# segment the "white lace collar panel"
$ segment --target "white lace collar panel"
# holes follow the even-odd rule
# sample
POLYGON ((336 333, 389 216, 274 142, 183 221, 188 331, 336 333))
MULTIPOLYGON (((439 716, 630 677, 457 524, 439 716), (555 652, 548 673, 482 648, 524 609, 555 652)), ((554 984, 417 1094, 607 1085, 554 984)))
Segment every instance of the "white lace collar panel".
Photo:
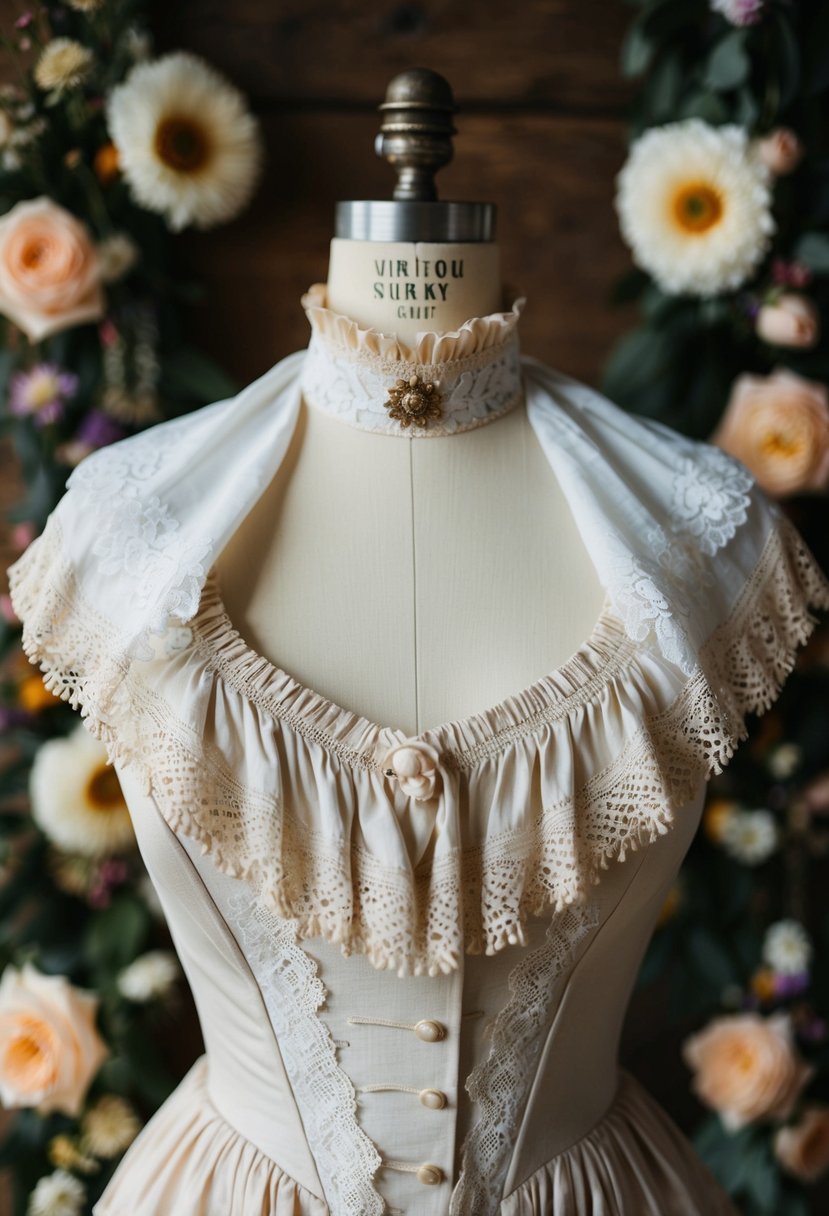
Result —
POLYGON ((522 396, 518 325, 525 299, 517 299, 510 310, 468 320, 456 330, 442 334, 428 331, 419 333, 412 344, 375 329, 361 327, 351 319, 326 307, 326 285, 315 283, 301 299, 311 326, 311 338, 300 378, 305 402, 359 429, 412 439, 454 435, 496 420, 520 404, 522 396))
POLYGON ((301 411, 306 350, 283 360, 238 394, 99 450, 76 467, 43 532, 8 571, 13 605, 23 624, 23 649, 45 671, 47 686, 77 708, 113 759, 137 763, 171 828, 199 839, 221 870, 251 879, 263 902, 298 922, 301 937, 317 935, 366 954, 373 963, 432 975, 455 968, 464 949, 495 951, 521 939, 526 916, 583 900, 610 860, 665 831, 700 779, 723 766, 745 733, 745 717, 770 705, 815 623, 811 608, 829 607, 829 584, 785 515, 754 486, 745 468, 718 450, 620 410, 599 393, 532 358, 520 358, 524 408, 568 501, 608 597, 600 629, 548 687, 542 682, 487 712, 415 737, 421 749, 440 743, 441 781, 408 843, 397 824, 403 791, 390 784, 374 745, 395 742, 400 733, 340 709, 267 664, 228 632, 212 591, 215 560, 275 475, 290 445, 301 411), (252 727, 251 746, 207 740, 213 691, 252 727), (179 670, 183 693, 175 705, 143 680, 144 661, 166 687, 179 670), (304 773, 295 791, 281 753, 295 756, 304 773), (458 764, 451 735, 468 737, 458 764), (246 772, 257 756, 266 756, 261 770, 246 772))

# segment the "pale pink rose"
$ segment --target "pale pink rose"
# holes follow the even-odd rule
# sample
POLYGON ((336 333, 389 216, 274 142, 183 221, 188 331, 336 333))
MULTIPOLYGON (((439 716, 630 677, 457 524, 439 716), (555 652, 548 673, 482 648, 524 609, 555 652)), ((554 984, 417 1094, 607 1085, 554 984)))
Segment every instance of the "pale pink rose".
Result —
POLYGON ((434 795, 438 777, 437 768, 439 760, 439 753, 434 747, 420 740, 407 739, 389 750, 386 754, 382 764, 385 774, 398 780, 401 791, 406 795, 418 801, 431 799, 434 795))
POLYGON ((48 976, 41 973, 29 962, 20 969, 7 966, 0 981, 0 1103, 5 1107, 35 1107, 42 1113, 58 1110, 70 1115, 77 1114, 92 1080, 109 1052, 95 1025, 98 998, 95 994, 76 988, 64 976, 48 976))
POLYGON ((758 312, 755 324, 757 334, 766 342, 780 346, 806 348, 814 346, 818 339, 820 326, 818 310, 808 297, 795 293, 783 293, 772 303, 763 305, 758 312))
POLYGON ((712 437, 712 441, 746 465, 761 486, 771 495, 781 497, 801 492, 823 492, 829 483, 829 398, 824 384, 805 379, 786 369, 778 369, 767 377, 741 375, 733 385, 730 400, 719 426, 712 437))
POLYGON ((829 1167, 829 1106, 815 1104, 806 1107, 797 1123, 780 1129, 774 1137, 774 1153, 782 1167, 788 1172, 806 1182, 815 1182, 829 1167))
POLYGON ((105 311, 98 256, 88 229, 72 215, 45 196, 19 203, 0 219, 0 312, 16 324, 31 341, 38 341, 49 334, 86 322, 99 319, 105 311))
POLYGON ((792 172, 802 158, 804 149, 796 133, 788 128, 782 127, 774 130, 767 136, 757 141, 757 151, 762 161, 773 174, 781 176, 792 172))
POLYGON ((782 1014, 767 1018, 752 1012, 716 1018, 701 1032, 686 1040, 682 1049, 683 1060, 695 1072, 691 1087, 701 1101, 719 1113, 722 1122, 731 1131, 760 1119, 775 1118, 784 1119, 791 1113, 803 1087, 813 1074, 813 1070, 795 1052, 790 1019, 782 1014))

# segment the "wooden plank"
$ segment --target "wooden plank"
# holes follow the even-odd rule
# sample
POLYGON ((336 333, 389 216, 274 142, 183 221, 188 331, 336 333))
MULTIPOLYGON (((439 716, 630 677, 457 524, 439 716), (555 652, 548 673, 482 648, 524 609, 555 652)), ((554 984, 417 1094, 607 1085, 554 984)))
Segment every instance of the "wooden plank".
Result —
POLYGON ((231 13, 225 0, 181 0, 175 4, 157 5, 157 24, 164 47, 186 46, 209 59, 260 101, 332 101, 377 106, 392 75, 415 66, 427 66, 447 76, 461 104, 531 105, 592 114, 617 112, 630 95, 630 86, 620 78, 617 53, 632 13, 625 4, 594 0, 540 0, 517 6, 494 0, 358 0, 234 0, 231 13))
MULTIPOLYGON (((521 326, 523 349, 578 377, 596 384, 602 362, 615 338, 632 322, 630 311, 610 311, 605 300, 613 279, 630 264, 612 209, 613 179, 624 155, 621 123, 604 120, 566 120, 552 116, 515 114, 504 117, 473 115, 465 117, 455 160, 441 175, 443 198, 485 198, 498 204, 504 279, 529 299, 521 326)), ((392 172, 373 155, 374 118, 370 113, 300 113, 268 116, 265 123, 270 160, 265 180, 251 209, 232 224, 208 233, 187 234, 182 241, 186 263, 207 283, 206 302, 192 321, 192 333, 243 382, 263 372, 278 358, 307 344, 308 327, 298 299, 311 282, 325 280, 337 198, 389 197, 392 172)))

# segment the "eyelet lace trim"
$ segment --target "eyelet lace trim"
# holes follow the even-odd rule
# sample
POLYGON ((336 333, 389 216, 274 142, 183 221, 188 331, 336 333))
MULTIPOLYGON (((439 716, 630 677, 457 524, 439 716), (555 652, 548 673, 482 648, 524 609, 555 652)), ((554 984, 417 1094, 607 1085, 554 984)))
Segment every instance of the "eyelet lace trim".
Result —
POLYGON ((596 904, 590 904, 568 909, 551 920, 544 945, 524 955, 508 976, 509 1000, 495 1019, 489 1053, 475 1067, 464 1084, 473 1102, 479 1105, 481 1114, 469 1132, 462 1147, 462 1170, 450 1201, 449 1216, 494 1216, 498 1209, 518 1127, 538 1063, 542 1036, 549 1031, 551 1006, 558 990, 558 982, 574 960, 579 944, 600 921, 596 904))
POLYGON ((526 918, 581 902, 609 863, 668 831, 675 809, 690 800, 702 779, 723 768, 746 733, 745 716, 770 706, 816 623, 808 606, 829 607, 829 585, 796 530, 781 516, 732 614, 700 649, 698 667, 664 711, 646 718, 611 762, 522 829, 507 829, 476 847, 456 848, 428 865, 409 871, 384 865, 356 841, 342 847, 309 831, 274 794, 242 787, 225 757, 140 679, 140 666, 119 652, 113 630, 79 595, 72 572, 63 557, 60 526, 55 515, 10 571, 12 602, 23 623, 23 649, 45 674, 45 686, 80 711, 86 727, 105 744, 110 760, 135 767, 171 828, 199 841, 222 872, 249 879, 262 901, 287 919, 297 919, 300 938, 321 935, 347 953, 363 952, 375 967, 432 975, 456 969, 463 951, 492 953, 524 937, 526 918))
POLYGON ((358 1122, 356 1094, 350 1078, 337 1062, 335 1045, 328 1028, 316 1013, 328 997, 314 961, 297 943, 297 922, 285 920, 253 901, 248 889, 233 892, 228 902, 231 928, 239 934, 239 943, 257 979, 303 1119, 329 1207, 343 1216, 382 1216, 386 1205, 371 1182, 383 1159, 358 1122))

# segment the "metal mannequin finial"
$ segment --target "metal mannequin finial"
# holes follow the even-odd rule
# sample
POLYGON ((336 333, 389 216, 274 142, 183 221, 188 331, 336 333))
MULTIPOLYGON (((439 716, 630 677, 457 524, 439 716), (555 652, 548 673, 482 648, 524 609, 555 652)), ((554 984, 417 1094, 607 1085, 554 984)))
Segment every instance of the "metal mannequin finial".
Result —
POLYGON ((456 108, 450 85, 442 76, 428 69, 418 68, 404 72, 393 78, 387 88, 384 102, 378 107, 383 117, 381 128, 375 142, 375 152, 397 170, 398 180, 393 195, 395 200, 434 201, 437 197, 434 174, 453 158, 452 136, 457 133, 451 118, 456 108))
POLYGON ((438 201, 434 180, 435 173, 453 158, 452 136, 456 133, 452 118, 456 108, 451 87, 445 79, 429 69, 418 68, 405 71, 391 80, 379 109, 383 117, 380 131, 375 140, 375 152, 393 166, 399 176, 392 200, 344 200, 336 206, 335 235, 341 239, 383 242, 429 242, 442 243, 493 242, 495 233, 496 209, 492 203, 438 201))

